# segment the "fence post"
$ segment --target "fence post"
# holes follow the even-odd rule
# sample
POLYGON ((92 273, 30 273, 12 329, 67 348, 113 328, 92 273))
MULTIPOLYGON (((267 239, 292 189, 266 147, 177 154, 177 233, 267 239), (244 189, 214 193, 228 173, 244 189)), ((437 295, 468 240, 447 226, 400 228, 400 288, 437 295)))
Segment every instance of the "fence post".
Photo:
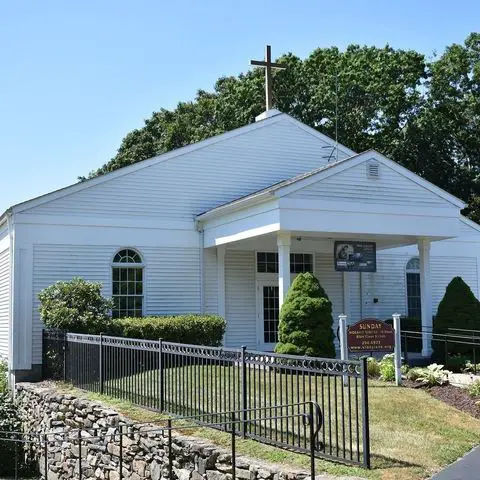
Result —
POLYGON ((123 432, 122 425, 119 425, 119 435, 120 433, 119 442, 120 453, 119 460, 119 476, 120 480, 123 480, 123 432))
POLYGON ((67 339, 67 332, 63 330, 63 379, 66 384, 67 380, 67 346, 68 348, 67 339))
POLYGON ((242 434, 245 439, 247 430, 247 397, 248 399, 247 384, 246 358, 246 346, 241 346, 241 382, 242 386, 241 397, 242 424, 242 434))
POLYGON ((396 385, 399 386, 402 384, 401 371, 401 335, 400 318, 400 314, 395 313, 392 315, 393 319, 395 342, 394 352, 395 370, 395 375, 396 385))
POLYGON ((79 480, 82 480, 82 450, 81 445, 82 439, 81 435, 81 431, 79 428, 78 433, 79 451, 79 480))
POLYGON ((44 434, 44 462, 45 476, 45 480, 47 480, 48 476, 48 439, 47 434, 44 434))
POLYGON ((311 477, 310 475, 311 480, 315 480, 315 437, 314 418, 314 414, 313 403, 311 400, 309 403, 309 425, 310 447, 310 461, 311 477))
POLYGON ((235 434, 236 436, 235 421, 236 421, 235 412, 231 412, 231 446, 232 452, 231 456, 232 470, 232 479, 234 480, 236 476, 236 441, 235 434))
POLYGON ((99 387, 100 393, 102 396, 104 392, 104 388, 103 367, 103 333, 100 333, 99 354, 99 387))
POLYGON ((173 462, 172 441, 172 420, 168 418, 167 422, 168 430, 168 454, 169 476, 169 480, 173 480, 173 462))
POLYGON ((159 397, 159 411, 164 412, 164 377, 163 354, 163 339, 159 337, 159 362, 158 373, 159 393, 158 391, 159 397))
POLYGON ((361 357, 361 380, 362 402, 362 419, 363 453, 363 463, 364 467, 370 469, 370 444, 369 421, 368 389, 368 380, 367 361, 367 357, 361 357))
MULTIPOLYGON (((338 316, 339 320, 340 348, 341 361, 348 361, 348 357, 347 334, 347 326, 346 328, 347 315, 343 314, 338 316)), ((342 376, 344 386, 348 386, 348 376, 344 374, 342 376)), ((342 370, 344 368, 342 365, 342 370)))

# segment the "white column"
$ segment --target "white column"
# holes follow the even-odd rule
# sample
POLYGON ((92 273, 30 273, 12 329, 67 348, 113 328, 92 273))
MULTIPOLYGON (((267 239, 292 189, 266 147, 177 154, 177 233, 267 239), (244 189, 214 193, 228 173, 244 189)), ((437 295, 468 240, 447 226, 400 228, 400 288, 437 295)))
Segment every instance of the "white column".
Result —
POLYGON ((399 386, 402 384, 401 369, 401 328, 400 321, 401 315, 397 313, 392 314, 393 321, 395 340, 394 355, 395 371, 395 375, 396 385, 399 386))
POLYGON ((217 270, 218 292, 218 315, 225 319, 226 313, 226 308, 225 285, 225 246, 217 246, 217 270))
POLYGON ((433 325, 432 316, 432 290, 431 283, 430 260, 430 239, 419 239, 418 244, 420 268, 421 309, 422 337, 422 356, 428 357, 432 354, 431 343, 431 334, 433 325))
POLYGON ((279 310, 282 307, 285 297, 290 286, 290 251, 291 239, 290 232, 279 232, 277 235, 279 278, 279 310))

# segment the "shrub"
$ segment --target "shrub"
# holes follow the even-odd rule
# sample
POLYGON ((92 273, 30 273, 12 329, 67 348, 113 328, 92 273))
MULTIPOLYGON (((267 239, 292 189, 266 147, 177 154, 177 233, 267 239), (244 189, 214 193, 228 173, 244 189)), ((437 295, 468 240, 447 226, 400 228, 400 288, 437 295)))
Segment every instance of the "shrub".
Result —
POLYGON ((376 378, 380 376, 380 366, 378 361, 373 357, 369 357, 367 360, 367 372, 369 377, 376 378))
POLYGON ((424 369, 419 367, 415 367, 411 369, 406 373, 407 380, 408 379, 412 381, 417 381, 417 379, 421 377, 424 373, 423 371, 424 369))
POLYGON ((108 326, 107 333, 116 336, 155 340, 161 338, 166 341, 191 344, 217 346, 221 345, 226 326, 224 319, 215 315, 199 315, 191 314, 187 315, 156 317, 128 318, 112 319, 108 326))
POLYGON ((469 391, 470 396, 475 397, 480 397, 480 380, 477 380, 471 384, 468 388, 468 393, 469 391))
POLYGON ((379 363, 380 372, 380 376, 381 380, 386 381, 395 381, 395 373, 394 354, 386 354, 379 363))
POLYGON ((469 360, 465 363, 465 366, 463 370, 464 373, 475 373, 480 372, 480 363, 474 364, 469 360))
POLYGON ((421 382, 425 385, 430 387, 439 385, 443 385, 448 383, 448 376, 451 372, 443 369, 443 365, 439 365, 435 363, 421 370, 420 374, 415 381, 421 382))
POLYGON ((466 369, 466 364, 470 362, 469 357, 466 356, 461 354, 451 354, 453 355, 448 355, 447 361, 445 366, 450 370, 454 372, 461 372, 466 369))
POLYGON ((109 318, 109 314, 112 307, 112 302, 101 295, 102 284, 86 281, 81 278, 75 278, 69 281, 59 281, 41 291, 38 295, 40 302, 39 312, 46 327, 66 330, 70 332, 95 334, 104 331, 109 318))
POLYGON ((327 295, 316 277, 310 273, 301 273, 294 280, 288 292, 280 313, 279 326, 279 342, 275 348, 276 353, 328 357, 335 357, 332 309, 332 305, 327 295))
POLYGON ((9 390, 8 385, 8 365, 6 361, 0 361, 0 394, 1 394, 8 391, 9 390))
MULTIPOLYGON (((480 303, 475 296, 468 285, 463 281, 461 277, 454 277, 446 289, 445 294, 439 305, 437 314, 434 324, 434 332, 439 333, 446 333, 449 327, 468 329, 480 330, 480 303)), ((445 346, 443 341, 433 341, 433 358, 440 360, 445 359, 445 346)), ((458 343, 453 343, 448 345, 448 351, 456 353, 467 354, 471 352, 471 345, 462 345, 458 343)))

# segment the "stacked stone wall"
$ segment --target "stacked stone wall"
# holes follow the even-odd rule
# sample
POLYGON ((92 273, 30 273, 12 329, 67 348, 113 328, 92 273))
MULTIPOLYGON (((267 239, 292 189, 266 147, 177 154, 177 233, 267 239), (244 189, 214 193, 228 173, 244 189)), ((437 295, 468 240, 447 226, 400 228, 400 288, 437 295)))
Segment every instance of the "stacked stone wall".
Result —
MULTIPOLYGON (((47 434, 47 450, 42 443, 34 442, 27 453, 38 465, 43 477, 45 469, 45 450, 47 459, 48 479, 55 480, 79 478, 80 468, 82 479, 120 480, 120 467, 122 463, 122 478, 133 480, 158 480, 169 477, 169 445, 168 432, 157 425, 136 423, 102 404, 62 393, 49 383, 21 383, 16 385, 16 400, 25 433, 37 435, 40 440, 47 434), (120 429, 123 433, 120 441, 120 429)), ((172 453, 173 477, 179 480, 232 480, 232 453, 198 438, 182 435, 175 430, 172 434, 172 453)), ((303 471, 295 471, 245 458, 236 457, 236 477, 245 480, 303 480, 308 474, 303 471)))

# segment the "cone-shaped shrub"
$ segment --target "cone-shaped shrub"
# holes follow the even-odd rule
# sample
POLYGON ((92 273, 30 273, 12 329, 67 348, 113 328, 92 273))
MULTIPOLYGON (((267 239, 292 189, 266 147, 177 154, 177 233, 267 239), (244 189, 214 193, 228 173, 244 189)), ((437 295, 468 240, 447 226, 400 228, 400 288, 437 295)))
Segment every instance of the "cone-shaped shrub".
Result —
POLYGON ((279 342, 274 350, 278 353, 326 357, 335 357, 334 336, 333 330, 332 305, 326 293, 315 276, 310 273, 302 273, 295 278, 288 292, 280 313, 279 326, 279 342))
MULTIPOLYGON (((480 303, 471 290, 461 277, 455 277, 448 285, 444 296, 439 305, 434 325, 434 332, 439 333, 448 333, 448 328, 454 328, 480 330, 480 303)), ((448 353, 471 353, 472 349, 472 345, 463 345, 455 343, 448 344, 448 353)), ((438 358, 444 362, 445 356, 445 346, 443 341, 434 341, 432 346, 434 354, 434 358, 438 358)))

